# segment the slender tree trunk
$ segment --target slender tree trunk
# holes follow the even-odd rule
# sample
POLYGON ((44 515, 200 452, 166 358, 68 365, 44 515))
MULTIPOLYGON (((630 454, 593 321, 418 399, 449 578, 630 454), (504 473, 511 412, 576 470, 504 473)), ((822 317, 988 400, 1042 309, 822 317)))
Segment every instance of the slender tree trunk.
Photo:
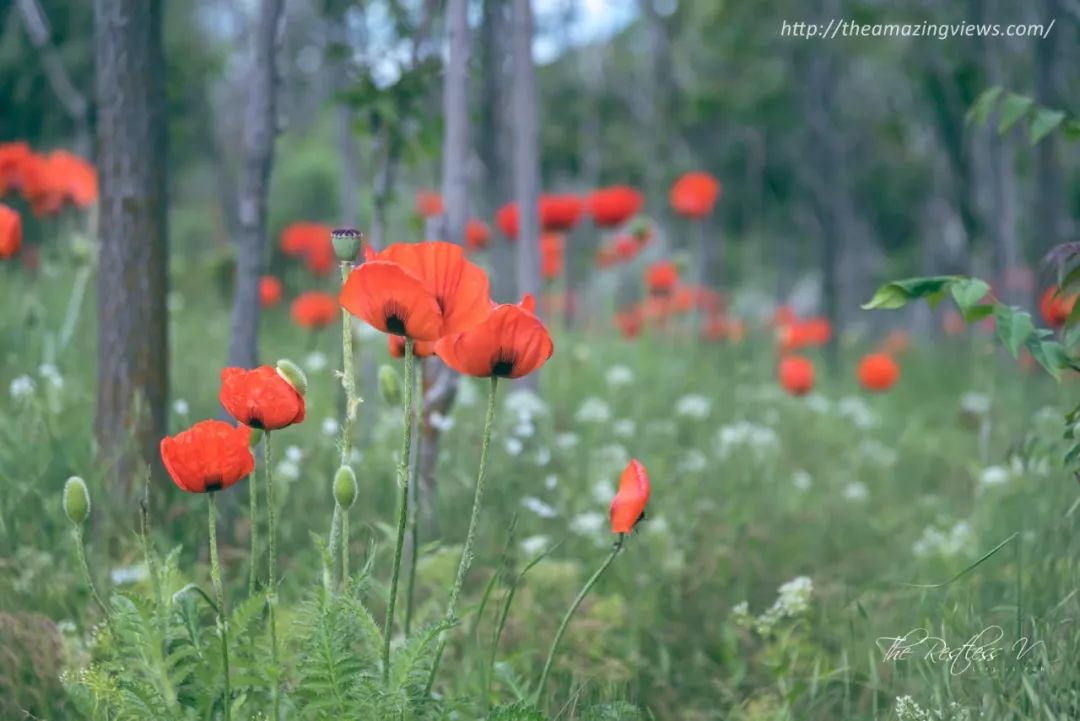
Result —
MULTIPOLYGON (((1061 144, 1057 133, 1052 133, 1038 144, 1036 151, 1035 197, 1034 201, 1036 237, 1033 247, 1033 260, 1038 264, 1049 250, 1068 239, 1063 176, 1060 162, 1061 144)), ((1061 63, 1061 50, 1057 32, 1051 32, 1049 37, 1035 41, 1035 80, 1037 101, 1044 106, 1059 109, 1061 105, 1059 70, 1061 63)), ((1044 0, 1037 7, 1045 18, 1063 18, 1062 0, 1044 0)), ((1042 291, 1039 283, 1034 285, 1036 294, 1042 291)))
POLYGON ((513 0, 513 95, 514 123, 513 128, 514 192, 519 212, 519 230, 517 244, 517 284, 519 293, 540 296, 540 265, 538 200, 540 187, 538 109, 534 61, 532 54, 533 20, 530 0, 513 0))
POLYGON ((250 368, 258 364, 258 339, 260 308, 258 297, 259 279, 262 273, 270 176, 277 128, 276 95, 276 45, 283 0, 262 0, 254 40, 254 54, 251 68, 245 120, 243 143, 244 156, 241 171, 238 215, 240 234, 236 239, 236 268, 228 365, 250 368))
POLYGON ((94 13, 97 113, 98 168, 100 183, 98 303, 98 384, 95 428, 99 457, 105 463, 116 463, 112 476, 132 488, 144 462, 156 462, 158 444, 165 431, 168 384, 168 346, 167 327, 168 253, 165 89, 160 0, 95 0, 94 13))

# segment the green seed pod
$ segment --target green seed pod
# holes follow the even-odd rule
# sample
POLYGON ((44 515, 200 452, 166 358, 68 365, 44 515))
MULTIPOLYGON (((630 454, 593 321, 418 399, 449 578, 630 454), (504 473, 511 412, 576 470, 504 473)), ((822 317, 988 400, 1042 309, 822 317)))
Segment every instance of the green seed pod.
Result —
POLYGON ((81 525, 89 515, 91 503, 87 487, 83 479, 74 475, 66 481, 63 493, 63 506, 65 514, 74 525, 81 525))
POLYGON ((392 365, 386 364, 380 365, 378 376, 380 392, 383 398, 389 405, 393 406, 400 405, 402 401, 402 381, 396 369, 392 365))
POLYGON ((279 375, 291 385, 302 396, 306 395, 307 385, 307 380, 305 375, 298 365, 287 359, 280 359, 276 365, 276 369, 279 375))
POLYGON ((364 236, 360 231, 350 228, 334 229, 331 234, 331 239, 336 257, 341 261, 351 261, 355 260, 360 250, 364 236))
POLYGON ((263 435, 263 430, 256 428, 250 429, 249 446, 252 448, 256 447, 262 439, 263 435))
POLYGON ((333 489, 335 500, 342 508, 347 509, 351 507, 355 501, 358 494, 358 486, 355 474, 351 467, 342 465, 335 474, 333 485, 333 489))

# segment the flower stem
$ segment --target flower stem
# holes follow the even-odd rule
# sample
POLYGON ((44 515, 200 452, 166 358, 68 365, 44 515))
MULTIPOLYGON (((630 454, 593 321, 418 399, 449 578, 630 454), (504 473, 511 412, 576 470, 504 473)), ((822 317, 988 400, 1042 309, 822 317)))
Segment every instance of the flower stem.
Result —
MULTIPOLYGON (((249 493, 249 515, 251 548, 250 552, 249 569, 248 596, 251 597, 255 592, 257 581, 258 553, 258 542, 257 538, 258 528, 257 483, 253 480, 248 483, 249 493)), ((264 474, 268 471, 264 465, 264 474)))
POLYGON ((584 585, 563 618, 558 629, 549 651, 536 692, 535 699, 539 701, 547 681, 557 649, 572 617, 586 596, 601 576, 612 563, 622 548, 625 534, 619 534, 611 553, 603 563, 584 585))
POLYGON ((349 577, 349 508, 343 508, 341 516, 341 592, 347 593, 349 577))
MULTIPOLYGON (((342 307, 342 384, 346 395, 345 416, 342 425, 341 452, 341 465, 349 465, 352 449, 353 428, 360 399, 356 391, 353 339, 350 313, 342 307)), ((341 590, 347 589, 349 578, 349 508, 341 508, 341 590)), ((350 261, 341 261, 342 283, 346 282, 353 267, 350 261)))
POLYGON ((327 559, 328 563, 324 564, 323 583, 327 593, 333 594, 336 586, 334 580, 334 567, 340 541, 341 533, 341 523, 343 514, 343 510, 340 504, 335 501, 327 552, 327 559))
POLYGON ((277 577, 276 536, 276 517, 272 468, 271 432, 266 430, 263 437, 264 465, 264 475, 266 483, 268 531, 268 546, 269 564, 267 597, 271 644, 271 653, 274 670, 274 683, 271 690, 273 705, 273 721, 280 721, 280 694, 278 676, 280 670, 278 641, 276 629, 277 577))
MULTIPOLYGON (((454 584, 452 588, 444 620, 449 625, 456 621, 456 607, 464 581, 473 560, 473 549, 481 510, 485 481, 485 476, 496 404, 497 376, 492 376, 486 413, 477 480, 469 524, 454 584)), ((432 688, 445 646, 445 635, 440 635, 439 645, 430 671, 426 687, 428 694, 432 688)))
POLYGON ((224 692, 223 699, 224 714, 226 721, 231 718, 231 700, 228 643, 225 614, 226 610, 224 592, 220 570, 216 526, 217 521, 216 504, 216 494, 212 492, 208 494, 209 506, 208 520, 211 568, 211 578, 217 602, 217 626, 221 642, 224 692))
POLYGON ((383 673, 383 682, 389 682, 390 662, 390 648, 401 563, 407 523, 409 480, 409 462, 412 438, 412 430, 414 413, 413 404, 413 391, 415 383, 415 363, 412 338, 406 338, 404 356, 405 365, 404 414, 403 440, 397 472, 399 491, 397 535, 388 603, 384 628, 383 673))
MULTIPOLYGON (((409 635, 414 614, 415 588, 419 550, 419 518, 418 485, 419 460, 422 454, 423 438, 424 433, 420 426, 421 421, 414 424, 415 447, 413 451, 414 458, 411 464, 412 482, 410 489, 412 496, 410 506, 409 517, 410 554, 406 592, 406 607, 404 623, 404 630, 406 637, 409 635)), ((426 417, 426 412, 422 410, 420 414, 421 418, 426 417)), ((423 391, 420 397, 425 398, 423 391)))
POLYGON ((81 524, 76 524, 73 529, 77 555, 82 573, 84 581, 87 585, 96 604, 101 611, 110 631, 114 631, 112 625, 110 609, 99 594, 94 583, 85 552, 83 536, 83 528, 81 524))

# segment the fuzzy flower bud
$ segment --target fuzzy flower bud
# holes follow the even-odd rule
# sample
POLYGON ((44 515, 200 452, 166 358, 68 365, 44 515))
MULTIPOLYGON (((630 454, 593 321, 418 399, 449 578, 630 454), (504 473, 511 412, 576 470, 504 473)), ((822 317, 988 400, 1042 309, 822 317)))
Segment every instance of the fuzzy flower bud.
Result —
POLYGON ((63 506, 65 514, 74 525, 81 525, 89 515, 91 503, 87 487, 83 479, 74 475, 66 481, 63 493, 63 506))
POLYGON ((392 365, 384 364, 379 369, 378 379, 380 391, 384 399, 389 405, 394 406, 401 404, 402 400, 402 381, 396 369, 392 365))
POLYGON ((287 359, 279 359, 276 365, 276 369, 279 375, 287 382, 302 396, 306 395, 307 385, 307 380, 305 375, 298 365, 287 359))
POLYGON ((336 502, 343 508, 347 509, 351 507, 355 501, 358 494, 358 486, 356 477, 354 472, 350 466, 342 465, 335 474, 333 485, 333 491, 336 502))
POLYGON ((341 261, 353 261, 359 253, 364 237, 360 231, 350 228, 334 229, 331 234, 332 243, 336 257, 341 261))

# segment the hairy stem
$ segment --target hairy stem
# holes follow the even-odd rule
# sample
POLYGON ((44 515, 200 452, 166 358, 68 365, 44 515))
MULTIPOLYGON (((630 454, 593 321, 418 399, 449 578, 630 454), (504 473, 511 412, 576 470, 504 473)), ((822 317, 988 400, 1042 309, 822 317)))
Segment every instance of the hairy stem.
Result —
MULTIPOLYGON (((419 421, 415 431, 415 459, 411 464, 412 482, 411 491, 413 496, 409 514, 409 528, 410 552, 409 567, 406 591, 406 606, 404 624, 406 638, 410 632, 414 613, 416 576, 419 553, 419 517, 418 484, 419 470, 419 459, 422 454, 423 433, 419 428, 419 421)), ((421 396, 423 400, 425 394, 422 391, 421 396)), ((419 415, 425 417, 423 410, 419 415)))
POLYGON ((217 627, 221 641, 221 648, 223 668, 223 700, 224 714, 226 721, 231 720, 231 701, 228 638, 227 634, 225 598, 220 569, 216 527, 217 522, 216 503, 216 494, 212 492, 208 494, 209 506, 208 520, 211 569, 211 579, 217 602, 217 627))
MULTIPOLYGON (((349 465, 352 449, 353 428, 360 399, 356 391, 353 339, 350 313, 342 307, 342 383, 346 398, 344 419, 342 425, 341 452, 341 465, 349 465)), ((347 588, 349 580, 349 535, 348 508, 342 508, 340 512, 341 546, 341 587, 343 591, 347 588)), ((341 261, 342 283, 346 282, 353 266, 350 261, 341 261)), ((333 563, 333 552, 331 552, 331 563, 333 563)))
POLYGON ((274 670, 274 683, 271 691, 273 707, 273 721, 280 721, 280 715, 279 650, 276 627, 277 579, 276 534, 277 536, 272 464, 271 431, 266 431, 263 438, 264 462, 264 475, 266 483, 268 534, 268 551, 269 561, 267 598, 271 643, 271 653, 274 670))
MULTIPOLYGON (((255 593, 257 582, 258 556, 258 542, 257 538, 258 526, 257 484, 253 478, 248 484, 249 492, 249 508, 250 542, 251 546, 249 564, 248 594, 249 598, 255 593)), ((264 474, 268 471, 264 465, 264 474)))
POLYGON ((343 511, 342 506, 335 501, 327 552, 327 562, 324 566, 323 582, 326 592, 332 594, 336 589, 334 567, 341 537, 341 526, 343 511))
POLYGON ((76 524, 73 529, 77 555, 82 573, 84 581, 87 585, 96 604, 103 614, 106 624, 115 637, 115 631, 112 626, 111 613, 110 609, 99 594, 94 583, 85 552, 83 536, 83 528, 81 524, 76 524))
POLYGON ((390 648, 405 534, 407 524, 409 477, 409 461, 412 437, 413 415, 413 391, 415 383, 415 363, 412 338, 406 338, 404 357, 405 364, 404 417, 403 440, 397 472, 399 489, 397 533, 389 596, 384 628, 383 673, 384 682, 389 682, 390 662, 390 648))
MULTIPOLYGON (((452 588, 445 616, 445 622, 449 624, 456 621, 456 607, 464 581, 473 561, 473 550, 480 514, 485 483, 485 476, 495 411, 498 376, 492 376, 486 413, 477 480, 469 524, 454 584, 452 588)), ((445 633, 440 635, 439 645, 430 671, 426 687, 427 691, 431 690, 446 643, 445 633)))
POLYGON ((536 692, 535 698, 538 703, 546 684, 557 649, 573 615, 594 585, 615 559, 622 547, 625 535, 620 533, 611 553, 603 563, 584 585, 563 618, 555 636, 549 651, 536 692))

